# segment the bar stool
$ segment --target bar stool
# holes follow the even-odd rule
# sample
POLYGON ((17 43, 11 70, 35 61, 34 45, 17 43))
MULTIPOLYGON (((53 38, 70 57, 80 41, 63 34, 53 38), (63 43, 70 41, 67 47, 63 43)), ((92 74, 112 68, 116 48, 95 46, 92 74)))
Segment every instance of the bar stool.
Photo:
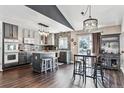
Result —
POLYGON ((53 58, 52 64, 52 68, 53 70, 58 69, 59 69, 58 61, 58 57, 53 57, 52 60, 53 58))
POLYGON ((95 64, 94 62, 94 78, 96 86, 97 88, 97 78, 100 77, 102 81, 103 86, 104 84, 104 78, 103 80, 104 76, 103 67, 101 57, 99 55, 98 60, 95 64))
POLYGON ((48 70, 51 70, 52 72, 52 58, 42 58, 41 61, 42 59, 41 66, 41 72, 43 72, 47 73, 48 70))
POLYGON ((84 61, 85 60, 78 60, 74 62, 74 66, 73 75, 74 80, 75 80, 75 76, 78 75, 83 77, 83 82, 86 77, 84 76, 86 76, 85 73, 86 72, 85 69, 86 71, 85 65, 86 65, 84 61))

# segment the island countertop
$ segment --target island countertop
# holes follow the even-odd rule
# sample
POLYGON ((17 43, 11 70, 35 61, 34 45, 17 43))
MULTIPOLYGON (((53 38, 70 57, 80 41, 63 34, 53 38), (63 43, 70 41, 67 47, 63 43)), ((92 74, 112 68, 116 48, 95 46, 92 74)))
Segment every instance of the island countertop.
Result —
POLYGON ((19 51, 21 52, 34 53, 56 53, 60 51, 56 50, 54 51, 19 51))

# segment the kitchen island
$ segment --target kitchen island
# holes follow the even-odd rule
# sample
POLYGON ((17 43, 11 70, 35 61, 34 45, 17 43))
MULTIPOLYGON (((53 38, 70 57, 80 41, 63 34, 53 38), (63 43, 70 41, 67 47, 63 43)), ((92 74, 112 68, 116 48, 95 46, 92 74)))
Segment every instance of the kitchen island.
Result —
POLYGON ((36 52, 32 51, 32 55, 31 59, 33 70, 33 71, 41 73, 43 71, 45 71, 45 74, 49 68, 51 71, 55 69, 56 68, 58 68, 58 51, 36 51, 38 52, 34 51, 36 52))

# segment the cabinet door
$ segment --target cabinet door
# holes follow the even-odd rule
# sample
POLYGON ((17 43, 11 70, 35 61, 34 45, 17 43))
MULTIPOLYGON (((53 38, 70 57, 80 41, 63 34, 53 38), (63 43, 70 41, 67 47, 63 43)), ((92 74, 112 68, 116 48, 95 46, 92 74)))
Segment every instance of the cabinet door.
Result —
POLYGON ((27 57, 26 53, 19 53, 19 64, 26 64, 27 62, 27 57))
POLYGON ((32 30, 30 30, 30 38, 34 38, 34 31, 32 30))
POLYGON ((31 36, 29 28, 27 31, 27 37, 30 38, 31 36))
POLYGON ((67 63, 67 53, 65 52, 60 52, 60 54, 58 55, 60 55, 58 59, 60 61, 58 62, 67 63))
POLYGON ((11 25, 9 25, 9 38, 12 39, 13 39, 13 26, 11 25))
POLYGON ((28 53, 27 54, 27 63, 31 63, 31 60, 32 54, 28 53))
POLYGON ((18 39, 18 27, 14 25, 13 26, 13 37, 14 39, 18 39))
POLYGON ((33 31, 33 38, 35 38, 35 31, 33 31))
POLYGON ((10 38, 10 31, 9 33, 10 25, 5 23, 4 24, 4 37, 6 38, 10 38))

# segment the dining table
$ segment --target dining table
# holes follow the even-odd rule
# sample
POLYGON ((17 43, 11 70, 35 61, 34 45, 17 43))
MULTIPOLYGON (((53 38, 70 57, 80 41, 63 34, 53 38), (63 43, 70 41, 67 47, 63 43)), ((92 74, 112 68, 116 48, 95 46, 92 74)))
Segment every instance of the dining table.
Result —
MULTIPOLYGON (((81 60, 85 63, 85 67, 86 65, 88 57, 89 58, 91 58, 91 62, 93 65, 96 65, 94 64, 98 62, 98 60, 99 54, 92 53, 90 54, 74 54, 74 67, 76 62, 76 57, 78 57, 83 58, 79 60, 81 60)), ((95 83, 95 87, 97 87, 97 68, 95 68, 95 66, 94 67, 94 68, 96 71, 95 75, 96 73, 96 77, 93 76, 93 74, 90 75, 86 73, 86 70, 85 73, 85 77, 92 78, 94 79, 95 83)), ((85 68, 90 68, 92 71, 93 67, 92 66, 89 66, 85 68)), ((75 71, 75 66, 74 69, 75 71)), ((85 82, 86 84, 86 79, 85 82)))

